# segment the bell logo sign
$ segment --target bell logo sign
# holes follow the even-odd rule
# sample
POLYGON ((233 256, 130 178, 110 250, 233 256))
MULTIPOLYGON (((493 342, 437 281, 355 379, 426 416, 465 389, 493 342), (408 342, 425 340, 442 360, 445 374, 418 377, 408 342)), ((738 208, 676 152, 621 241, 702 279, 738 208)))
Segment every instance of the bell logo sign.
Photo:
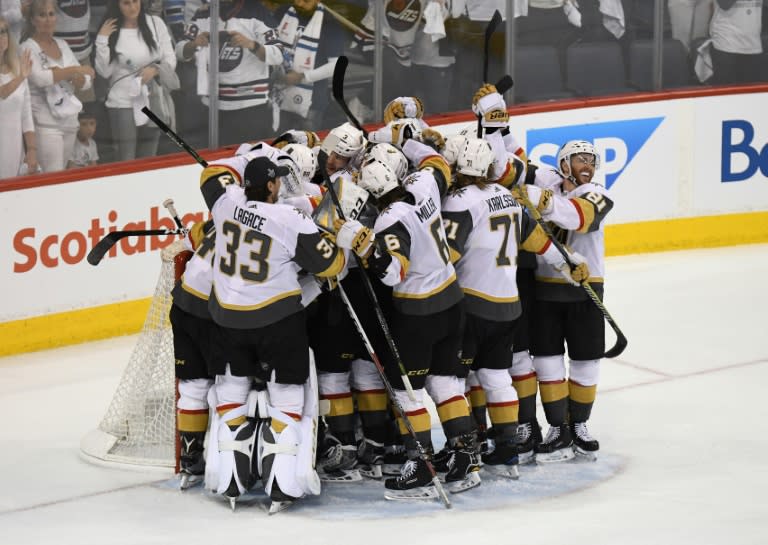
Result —
POLYGON ((721 183, 742 181, 752 178, 759 170, 763 176, 768 177, 768 143, 759 148, 752 146, 755 134, 753 125, 745 120, 729 120, 722 123, 721 183))

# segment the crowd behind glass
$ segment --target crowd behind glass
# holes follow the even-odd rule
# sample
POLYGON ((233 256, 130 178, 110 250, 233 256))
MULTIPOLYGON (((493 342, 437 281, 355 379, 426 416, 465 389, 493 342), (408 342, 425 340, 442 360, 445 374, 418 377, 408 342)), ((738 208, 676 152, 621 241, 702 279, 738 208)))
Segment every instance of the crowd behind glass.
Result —
POLYGON ((0 179, 170 153, 179 151, 140 110, 147 105, 197 149, 271 138, 287 129, 323 130, 344 122, 342 111, 333 104, 329 88, 335 59, 343 53, 352 59, 344 92, 350 107, 363 122, 376 122, 382 104, 398 96, 420 96, 427 114, 466 110, 481 78, 486 25, 497 8, 506 18, 489 39, 489 81, 497 81, 511 65, 515 83, 509 102, 516 103, 684 87, 761 82, 768 80, 768 58, 764 52, 768 32, 762 0, 380 0, 327 1, 309 0, 221 0, 212 8, 219 13, 218 23, 210 17, 211 6, 203 0, 0 0, 0 179), (655 52, 662 58, 660 77, 655 79, 652 69, 655 52), (514 11, 513 24, 506 24, 507 9, 514 11), (210 85, 217 84, 219 93, 210 98, 210 85), (210 54, 212 44, 218 46, 219 56, 210 54), (210 130, 209 119, 217 120, 216 130, 210 130))

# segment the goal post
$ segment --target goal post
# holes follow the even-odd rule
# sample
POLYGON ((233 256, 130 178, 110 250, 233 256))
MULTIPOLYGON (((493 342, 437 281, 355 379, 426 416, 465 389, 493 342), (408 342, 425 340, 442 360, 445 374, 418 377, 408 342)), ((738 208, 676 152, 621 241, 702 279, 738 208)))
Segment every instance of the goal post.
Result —
MULTIPOLYGON (((175 361, 169 313, 172 302, 171 291, 192 254, 188 251, 172 252, 164 251, 160 275, 141 331, 108 409, 97 429, 90 431, 82 438, 80 446, 81 456, 92 462, 131 466, 142 466, 173 469, 178 473, 179 445, 176 428, 176 411, 177 389, 174 369, 175 361)), ((175 244, 167 249, 180 246, 175 244)))

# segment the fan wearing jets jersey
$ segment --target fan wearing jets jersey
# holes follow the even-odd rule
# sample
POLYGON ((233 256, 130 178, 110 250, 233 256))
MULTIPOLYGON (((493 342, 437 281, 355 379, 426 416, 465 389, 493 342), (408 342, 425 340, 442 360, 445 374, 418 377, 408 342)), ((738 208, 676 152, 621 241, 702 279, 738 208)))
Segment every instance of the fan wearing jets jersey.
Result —
MULTIPOLYGON (((346 221, 337 231, 337 242, 341 247, 350 248, 367 261, 369 269, 385 284, 393 287, 392 334, 415 393, 415 400, 410 399, 402 385, 397 363, 385 353, 385 366, 399 403, 407 416, 419 441, 428 451, 432 451, 430 418, 423 399, 426 390, 434 402, 452 451, 447 467, 446 481, 448 489, 458 492, 480 485, 479 469, 468 406, 458 377, 459 355, 463 318, 462 295, 451 260, 440 210, 440 202, 450 183, 450 170, 444 159, 428 146, 410 138, 405 143, 396 138, 404 154, 419 169, 400 182, 390 166, 373 158, 368 159, 362 168, 358 184, 376 198, 380 213, 372 230, 355 221, 346 221)), ((399 498, 429 494, 431 474, 412 437, 400 421, 399 426, 409 457, 399 477, 385 480, 386 497, 399 498)))
POLYGON ((336 276, 345 264, 344 255, 332 241, 322 235, 309 217, 299 209, 277 202, 282 177, 289 173, 288 168, 280 166, 266 156, 249 159, 241 179, 238 171, 225 164, 208 166, 201 176, 201 192, 212 214, 216 232, 213 268, 213 285, 208 305, 224 354, 215 364, 217 380, 215 391, 217 412, 218 482, 206 485, 234 501, 251 486, 249 469, 258 464, 265 487, 276 509, 308 494, 314 495, 320 492, 313 458, 317 411, 316 386, 307 337, 306 321, 298 275, 302 269, 322 277, 336 276), (264 375, 264 368, 266 372, 268 400, 259 412, 262 417, 268 414, 272 423, 261 427, 259 437, 250 418, 252 404, 247 404, 252 376, 264 375), (231 457, 226 449, 237 451, 231 457), (243 450, 237 445, 251 445, 243 450))
POLYGON ((520 250, 524 249, 538 254, 568 280, 575 283, 570 268, 539 225, 526 215, 507 189, 489 180, 488 175, 496 154, 485 139, 467 138, 458 153, 455 182, 441 204, 448 242, 453 252, 458 279, 464 294, 466 321, 462 348, 463 378, 470 367, 485 393, 488 411, 495 433, 493 451, 482 456, 486 467, 508 477, 516 478, 518 458, 515 440, 518 422, 518 397, 508 370, 512 363, 512 344, 521 308, 516 281, 517 258, 520 250))
MULTIPOLYGON (((533 310, 531 336, 531 350, 545 414, 550 427, 544 441, 535 448, 537 462, 550 462, 567 460, 578 454, 594 459, 600 444, 588 433, 587 424, 596 396, 600 362, 605 349, 603 315, 583 289, 564 283, 551 266, 537 258, 536 283, 536 302, 533 310), (567 380, 564 355, 566 344, 569 360, 567 380)), ((541 167, 536 170, 534 186, 525 185, 520 188, 531 196, 542 187, 553 191, 552 211, 544 217, 553 223, 555 234, 563 244, 585 259, 590 272, 588 281, 602 300, 604 281, 604 228, 606 217, 614 204, 607 189, 592 180, 600 164, 600 157, 590 142, 575 140, 564 144, 557 154, 557 169, 541 167)))

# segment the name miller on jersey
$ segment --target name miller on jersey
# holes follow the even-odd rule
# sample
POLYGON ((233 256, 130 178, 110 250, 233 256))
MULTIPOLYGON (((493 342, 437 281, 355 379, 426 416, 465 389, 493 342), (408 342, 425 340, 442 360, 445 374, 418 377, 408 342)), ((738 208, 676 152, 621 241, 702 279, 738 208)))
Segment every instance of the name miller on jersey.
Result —
POLYGON ((416 212, 416 215, 422 223, 426 221, 437 211, 437 207, 432 198, 431 197, 427 199, 426 203, 421 206, 416 212))
POLYGON ((235 220, 254 229, 261 232, 267 219, 257 214, 236 206, 234 210, 233 216, 235 220))
POLYGON ((487 202, 489 212, 494 212, 503 209, 518 207, 519 205, 515 200, 511 194, 502 194, 504 195, 494 196, 486 199, 486 204, 487 202))

